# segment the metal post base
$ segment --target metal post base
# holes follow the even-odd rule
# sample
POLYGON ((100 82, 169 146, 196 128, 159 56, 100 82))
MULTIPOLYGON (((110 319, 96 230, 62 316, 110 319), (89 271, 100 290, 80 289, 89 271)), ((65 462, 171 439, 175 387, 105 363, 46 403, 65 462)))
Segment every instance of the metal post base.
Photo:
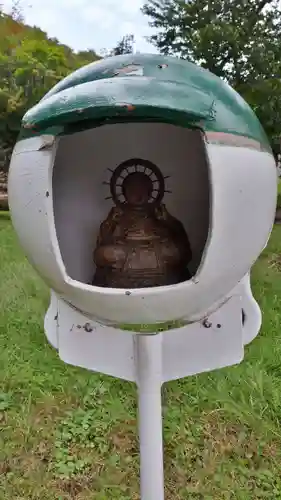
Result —
POLYGON ((136 334, 99 324, 71 307, 53 292, 51 304, 45 319, 45 331, 50 342, 58 349, 61 359, 68 363, 137 383, 138 389, 139 423, 141 473, 141 500, 164 500, 163 448, 161 386, 165 382, 239 363, 244 357, 244 343, 248 342, 257 334, 260 323, 259 311, 252 297, 250 289, 245 283, 237 286, 237 293, 220 308, 208 316, 208 324, 199 321, 180 328, 150 335, 136 334), (241 308, 245 310, 247 320, 242 329, 241 308))
POLYGON ((164 500, 164 482, 163 459, 162 412, 161 387, 162 385, 162 340, 161 335, 150 336, 146 335, 137 335, 135 338, 136 378, 138 389, 138 407, 139 429, 140 455, 141 495, 141 500, 164 500))

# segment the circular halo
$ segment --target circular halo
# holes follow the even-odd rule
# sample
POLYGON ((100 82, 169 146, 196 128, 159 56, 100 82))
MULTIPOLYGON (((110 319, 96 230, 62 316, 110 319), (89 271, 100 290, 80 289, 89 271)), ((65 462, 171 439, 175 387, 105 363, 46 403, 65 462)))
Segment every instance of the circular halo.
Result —
POLYGON ((165 190, 165 183, 163 175, 158 167, 150 161, 136 158, 135 159, 131 159, 121 163, 113 172, 110 182, 110 188, 111 196, 115 204, 119 206, 124 206, 126 202, 123 192, 123 182, 128 175, 135 173, 142 173, 151 179, 153 186, 153 190, 149 202, 149 206, 156 206, 160 204, 164 196, 165 190))

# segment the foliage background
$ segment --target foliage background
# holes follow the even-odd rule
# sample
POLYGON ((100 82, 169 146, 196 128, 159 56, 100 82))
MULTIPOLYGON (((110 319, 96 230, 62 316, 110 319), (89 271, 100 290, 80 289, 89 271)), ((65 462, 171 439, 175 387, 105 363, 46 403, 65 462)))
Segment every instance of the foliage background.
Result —
POLYGON ((50 38, 41 29, 25 25, 19 13, 15 12, 10 15, 6 15, 0 11, 0 135, 0 167, 7 169, 11 150, 18 135, 22 116, 27 110, 41 99, 46 92, 69 73, 84 65, 99 59, 98 55, 93 50, 83 51, 76 53, 70 48, 62 44, 56 39, 50 38))
MULTIPOLYGON (((278 149, 281 133, 281 2, 277 0, 187 0, 144 0, 143 12, 156 32, 149 40, 156 46, 160 53, 173 55, 196 62, 230 83, 245 99, 253 107, 271 140, 275 153, 278 149)), ((7 170, 12 149, 19 132, 21 119, 26 110, 39 101, 47 91, 68 74, 80 67, 102 57, 93 50, 75 52, 69 47, 60 43, 57 39, 51 38, 39 28, 27 26, 24 22, 19 3, 15 0, 10 16, 5 14, 0 10, 0 170, 7 170)), ((128 34, 118 41, 116 47, 105 52, 104 56, 134 52, 134 35, 128 34)))

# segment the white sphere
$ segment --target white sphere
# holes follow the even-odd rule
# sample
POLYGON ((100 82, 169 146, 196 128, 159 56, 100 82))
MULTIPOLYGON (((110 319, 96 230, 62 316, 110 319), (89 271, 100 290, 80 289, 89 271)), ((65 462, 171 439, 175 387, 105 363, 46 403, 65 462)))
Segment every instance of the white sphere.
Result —
POLYGON ((9 201, 13 223, 28 258, 52 290, 70 305, 99 322, 119 327, 125 324, 150 324, 169 321, 191 322, 202 318, 225 302, 229 294, 248 272, 267 243, 274 220, 277 192, 276 165, 265 135, 257 119, 245 102, 228 86, 209 72, 185 62, 153 55, 134 55, 134 65, 126 63, 128 56, 107 59, 78 71, 63 81, 24 117, 22 134, 13 152, 9 175, 9 201), (172 192, 164 199, 169 211, 183 222, 190 240, 193 253, 190 280, 176 285, 130 290, 93 287, 91 281, 94 272, 93 251, 99 227, 110 209, 110 201, 106 200, 109 171, 123 161, 133 157, 151 160, 168 176, 167 188, 172 192))

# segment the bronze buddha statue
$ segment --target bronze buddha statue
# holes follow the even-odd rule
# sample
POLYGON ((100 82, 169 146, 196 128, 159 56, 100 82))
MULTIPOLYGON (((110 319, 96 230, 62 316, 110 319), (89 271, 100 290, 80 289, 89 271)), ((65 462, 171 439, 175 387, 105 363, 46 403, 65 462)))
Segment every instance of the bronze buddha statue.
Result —
POLYGON ((133 159, 122 163, 113 173, 110 183, 111 197, 116 204, 110 211, 105 221, 101 224, 94 254, 96 270, 92 285, 103 287, 120 288, 138 288, 164 286, 178 283, 189 279, 190 275, 187 266, 192 256, 189 241, 183 225, 175 217, 171 216, 162 202, 165 191, 165 181, 158 167, 146 160, 133 159))

